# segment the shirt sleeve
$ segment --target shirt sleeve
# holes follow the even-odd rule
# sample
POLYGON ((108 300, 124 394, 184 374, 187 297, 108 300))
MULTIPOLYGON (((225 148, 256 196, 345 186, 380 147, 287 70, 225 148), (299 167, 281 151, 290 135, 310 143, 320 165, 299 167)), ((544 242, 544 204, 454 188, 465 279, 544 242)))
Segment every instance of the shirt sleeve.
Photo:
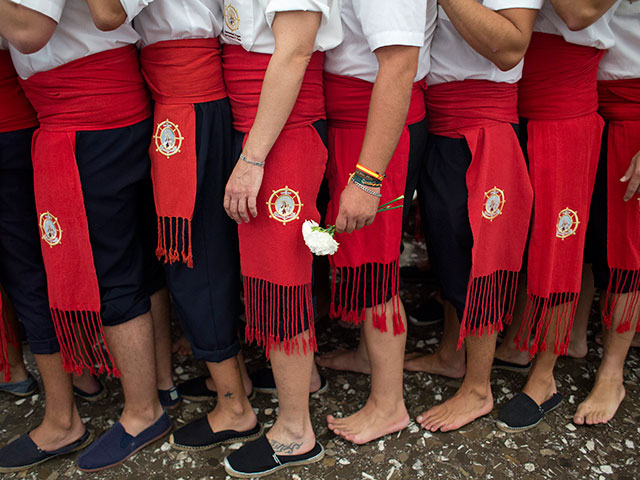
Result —
POLYGON ((267 4, 265 11, 266 20, 270 28, 271 28, 276 13, 286 11, 309 11, 322 13, 322 23, 324 24, 328 21, 330 14, 330 3, 338 0, 270 0, 267 4))
POLYGON ((10 0, 14 3, 38 12, 52 19, 57 23, 59 23, 66 1, 67 0, 10 0))
POLYGON ((542 6, 545 0, 484 0, 483 3, 484 6, 492 10, 496 11, 514 8, 534 9, 539 10, 542 6))
POLYGON ((397 45, 422 47, 424 43, 426 26, 426 6, 424 0, 353 0, 354 11, 361 24, 363 32, 371 51, 386 46, 397 45))
POLYGON ((127 16, 127 22, 131 23, 134 18, 148 5, 154 1, 152 0, 119 0, 127 16))

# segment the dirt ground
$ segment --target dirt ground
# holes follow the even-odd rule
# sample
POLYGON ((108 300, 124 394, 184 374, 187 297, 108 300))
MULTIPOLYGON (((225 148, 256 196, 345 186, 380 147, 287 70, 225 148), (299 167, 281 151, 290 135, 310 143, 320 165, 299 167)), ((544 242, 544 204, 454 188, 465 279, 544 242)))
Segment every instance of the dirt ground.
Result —
MULTIPOLYGON (((326 428, 326 414, 354 412, 366 401, 370 378, 363 375, 322 370, 329 382, 329 391, 311 398, 311 409, 318 439, 325 445, 327 455, 322 462, 308 467, 293 469, 268 477, 274 480, 318 480, 322 479, 383 480, 448 478, 453 479, 640 479, 640 408, 639 395, 640 349, 632 349, 625 368, 627 395, 616 417, 609 425, 600 427, 575 427, 571 419, 577 405, 588 393, 603 350, 593 339, 599 327, 595 312, 589 334, 589 352, 585 360, 561 359, 556 370, 559 391, 565 395, 565 402, 534 430, 520 434, 505 434, 495 427, 496 410, 521 388, 526 377, 518 373, 493 372, 493 391, 496 407, 491 414, 456 432, 434 434, 423 431, 413 423, 401 432, 363 446, 355 446, 337 438, 326 428)), ((138 454, 121 466, 98 474, 84 475, 75 468, 75 455, 53 460, 28 472, 3 476, 8 480, 20 478, 51 480, 85 477, 98 480, 133 479, 157 480, 164 479, 228 479, 220 462, 236 445, 200 453, 174 451, 166 441, 159 441, 138 454)), ((6 394, 0 394, 0 446, 39 424, 43 412, 43 395, 19 400, 6 394)), ((407 373, 405 377, 406 404, 412 417, 453 394, 461 382, 431 375, 407 373)), ((108 380, 109 396, 97 404, 79 402, 79 410, 84 421, 97 433, 105 431, 118 418, 123 399, 117 381, 108 380)), ((326 319, 318 322, 319 349, 323 353, 338 347, 353 348, 357 343, 357 331, 343 328, 333 321, 326 319)), ((410 327, 407 351, 434 351, 441 333, 441 324, 427 328, 410 327)), ((176 427, 205 414, 214 404, 185 402, 172 415, 176 427)), ((258 395, 252 403, 261 421, 267 426, 273 424, 277 411, 277 399, 269 395, 258 395)), ((191 358, 174 358, 176 380, 181 381, 203 373, 205 367, 191 358)), ((409 310, 417 304, 431 287, 422 283, 407 283, 403 289, 403 297, 409 310)), ((251 348, 247 350, 250 371, 262 367, 264 362, 260 351, 251 348)), ((405 254, 405 265, 419 257, 420 245, 413 245, 405 254)), ((35 374, 33 359, 29 354, 29 365, 35 374)))

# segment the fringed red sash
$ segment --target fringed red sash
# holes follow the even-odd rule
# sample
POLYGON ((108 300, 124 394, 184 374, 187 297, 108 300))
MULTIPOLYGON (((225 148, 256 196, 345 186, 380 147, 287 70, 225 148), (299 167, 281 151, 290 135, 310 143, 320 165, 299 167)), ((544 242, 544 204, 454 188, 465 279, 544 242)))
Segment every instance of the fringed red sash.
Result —
POLYGON ((37 73, 22 83, 25 93, 36 109, 41 125, 34 135, 32 147, 35 195, 42 241, 41 245, 47 276, 50 306, 61 350, 65 371, 81 373, 84 367, 93 373, 106 371, 117 376, 119 372, 115 369, 108 347, 104 353, 100 345, 105 340, 100 313, 101 306, 100 295, 93 259, 80 179, 75 157, 75 136, 77 131, 93 131, 118 128, 134 124, 150 116, 150 103, 139 69, 137 51, 133 45, 103 52, 79 59, 49 71, 37 73))
POLYGON ((528 290, 529 300, 521 328, 516 339, 521 349, 526 350, 531 339, 530 354, 534 355, 539 350, 547 350, 546 339, 552 320, 556 322, 554 346, 554 354, 566 355, 580 287, 586 228, 598 161, 604 120, 597 113, 597 68, 604 51, 568 43, 561 36, 539 33, 534 33, 525 57, 523 77, 519 85, 519 115, 528 119, 528 139, 529 171, 535 195, 533 221, 528 260, 528 290))
MULTIPOLYGON (((311 284, 312 255, 304 243, 301 232, 302 221, 309 219, 319 221, 320 217, 315 205, 327 158, 327 151, 312 124, 325 117, 322 73, 324 57, 322 53, 316 52, 311 59, 296 103, 286 125, 267 157, 263 181, 257 198, 258 216, 239 226, 239 238, 247 320, 246 339, 265 347, 267 358, 272 348, 283 348, 287 354, 301 349, 297 337, 305 331, 305 317, 308 321, 309 341, 303 341, 303 350, 317 349, 314 324, 311 284), (286 211, 278 211, 284 206, 286 211), (279 328, 283 324, 283 333, 279 328)), ((248 134, 255 118, 263 80, 271 56, 245 51, 242 47, 225 45, 223 49, 224 76, 232 108, 235 129, 248 134)))
MULTIPOLYGON (((605 119, 609 120, 607 154, 607 200, 608 204, 607 225, 607 250, 609 266, 611 273, 603 319, 607 328, 611 325, 613 314, 619 302, 621 287, 626 285, 628 293, 623 309, 622 318, 616 331, 623 333, 630 329, 634 319, 633 315, 640 304, 640 220, 640 197, 634 198, 627 202, 623 200, 628 184, 619 181, 629 167, 630 161, 640 149, 640 79, 629 79, 625 80, 598 81, 600 112, 605 119)), ((640 332, 640 321, 636 330, 640 332)))
POLYGON ((170 263, 181 261, 193 268, 193 259, 191 243, 191 225, 197 192, 196 123, 194 104, 219 100, 227 96, 223 82, 219 42, 217 38, 161 41, 143 48, 140 56, 142 72, 155 102, 154 113, 156 128, 150 147, 151 171, 158 222, 158 245, 156 251, 158 258, 170 263))
POLYGON ((438 84, 427 89, 426 100, 430 132, 448 137, 465 139, 472 154, 472 160, 466 174, 469 220, 473 235, 472 266, 458 345, 459 349, 469 334, 482 336, 486 330, 490 334, 503 329, 503 323, 511 321, 515 301, 515 290, 526 244, 533 200, 533 193, 525 160, 512 124, 517 122, 517 84, 500 83, 482 80, 469 80, 438 84))
MULTIPOLYGON (((386 316, 386 299, 392 294, 394 335, 403 333, 405 328, 400 317, 399 280, 399 263, 402 228, 402 210, 394 210, 377 215, 373 224, 349 234, 337 234, 336 239, 340 244, 338 251, 330 257, 332 271, 331 316, 353 323, 364 321, 365 310, 363 305, 356 305, 361 281, 366 274, 371 276, 369 283, 373 286, 370 298, 365 300, 373 306, 373 325, 381 331, 387 331, 386 316), (338 303, 336 292, 338 286, 340 292, 347 291, 350 298, 341 298, 338 303)), ((356 78, 325 73, 325 89, 329 127, 329 161, 327 169, 331 200, 328 207, 327 222, 334 224, 339 210, 339 198, 358 160, 364 139, 373 83, 356 78)), ((387 169, 380 204, 388 202, 403 194, 405 190, 410 141, 408 125, 421 121, 425 116, 424 93, 425 83, 414 84, 407 121, 397 147, 387 169)))
MULTIPOLYGON (((35 111, 26 98, 20 86, 9 52, 5 50, 0 50, 0 106, 0 133, 4 133, 34 127, 38 124, 35 111)), ((2 302, 0 297, 0 371, 4 372, 5 381, 10 381, 10 371, 8 359, 8 344, 11 343, 17 347, 17 337, 8 323, 4 321, 3 315, 2 302)))
POLYGON ((5 132, 9 132, 38 126, 36 114, 21 88, 8 50, 0 50, 0 105, 2 105, 0 112, 0 133, 5 132))

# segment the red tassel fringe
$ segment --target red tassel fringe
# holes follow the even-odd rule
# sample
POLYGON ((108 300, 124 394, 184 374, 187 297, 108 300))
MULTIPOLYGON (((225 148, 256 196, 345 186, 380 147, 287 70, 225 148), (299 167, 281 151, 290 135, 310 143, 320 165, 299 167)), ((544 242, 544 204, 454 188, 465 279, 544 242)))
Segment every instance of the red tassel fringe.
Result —
POLYGON ((296 351, 300 355, 300 342, 305 355, 310 351, 317 351, 314 321, 314 314, 311 284, 288 286, 279 285, 262 279, 243 276, 245 303, 245 310, 247 322, 245 332, 246 342, 254 342, 265 349, 268 359, 272 348, 283 349, 288 356, 296 351), (304 326, 305 314, 308 319, 309 339, 305 339, 301 335, 305 330, 304 326), (280 319, 284 319, 284 338, 281 338, 278 326, 280 319))
POLYGON ((63 367, 66 372, 80 375, 85 368, 93 375, 106 373, 120 378, 120 372, 115 368, 113 358, 107 347, 100 313, 91 311, 66 311, 50 308, 63 362, 63 367))
POLYGON ((193 268, 193 258, 191 240, 191 220, 183 217, 158 217, 158 244, 156 250, 156 255, 160 261, 171 264, 180 261, 186 264, 189 268, 193 268))
POLYGON ((636 312, 638 322, 636 326, 636 331, 640 333, 640 309, 637 308, 640 304, 640 270, 631 270, 611 269, 611 280, 607 290, 604 310, 603 315, 603 322, 607 329, 611 327, 614 313, 618 305, 619 300, 622 294, 614 293, 621 290, 624 285, 631 284, 629 288, 623 309, 623 313, 617 328, 615 329, 619 333, 624 333, 630 330, 634 320, 634 312, 636 312))
POLYGON ((512 320, 516 297, 516 292, 519 272, 500 270, 489 275, 470 279, 468 286, 465 308, 461 324, 460 333, 457 349, 461 349, 467 336, 472 335, 480 337, 487 333, 487 335, 502 331, 504 324, 509 324, 512 320))
POLYGON ((9 344, 13 345, 16 349, 18 347, 17 338, 13 330, 4 317, 0 303, 0 371, 4 372, 4 381, 8 383, 11 379, 11 374, 8 353, 8 348, 9 344))
POLYGON ((394 336, 405 332, 405 327, 400 314, 399 279, 399 258, 388 264, 372 263, 363 264, 357 267, 333 267, 332 278, 330 313, 331 318, 340 318, 344 321, 355 324, 360 324, 365 319, 365 308, 357 306, 357 300, 360 295, 360 278, 370 273, 369 285, 375 286, 370 293, 373 298, 367 299, 373 307, 373 326, 382 332, 387 332, 386 311, 386 299, 391 292, 393 311, 392 319, 394 336), (347 299, 340 298, 341 304, 337 304, 336 295, 338 276, 340 277, 339 292, 348 291, 347 299), (382 283, 381 296, 378 296, 380 289, 374 288, 382 283))
POLYGON ((544 352, 547 348, 546 340, 553 318, 549 314, 552 310, 558 312, 553 315, 556 321, 554 345, 554 355, 567 355, 572 326, 577 306, 578 293, 570 292, 549 295, 551 296, 545 298, 530 294, 521 327, 514 341, 522 352, 528 350, 532 357, 539 351, 544 352))

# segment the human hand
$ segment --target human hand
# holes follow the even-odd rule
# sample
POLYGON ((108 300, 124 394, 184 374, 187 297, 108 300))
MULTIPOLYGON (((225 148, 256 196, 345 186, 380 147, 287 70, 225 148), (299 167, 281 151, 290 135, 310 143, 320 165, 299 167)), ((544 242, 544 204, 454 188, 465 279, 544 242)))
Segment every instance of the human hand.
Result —
POLYGON ((628 201, 632 199, 635 194, 640 194, 640 150, 632 159, 628 168, 626 172, 620 180, 622 183, 629 182, 629 184, 624 196, 624 201, 628 201))
POLYGON ((264 173, 264 167, 253 165, 243 161, 238 161, 228 181, 225 189, 224 206, 225 210, 229 216, 239 224, 243 221, 248 223, 250 220, 249 212, 254 219, 258 215, 257 208, 256 199, 260 189, 264 173))
MULTIPOLYGON (((349 181, 341 195, 340 200, 339 212, 336 221, 336 233, 349 233, 369 225, 374 221, 377 211, 379 203, 379 198, 365 192, 349 181)), ((379 188, 369 187, 374 191, 379 192, 379 188)))

